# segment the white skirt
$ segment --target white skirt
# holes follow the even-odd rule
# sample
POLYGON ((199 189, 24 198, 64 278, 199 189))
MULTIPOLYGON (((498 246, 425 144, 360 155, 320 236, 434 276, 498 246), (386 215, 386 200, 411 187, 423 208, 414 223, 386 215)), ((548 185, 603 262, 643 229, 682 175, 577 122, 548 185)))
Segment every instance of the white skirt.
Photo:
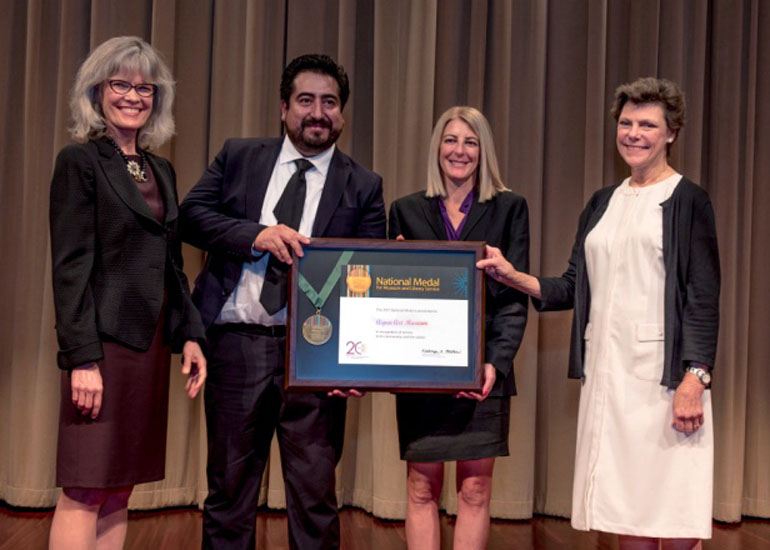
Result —
POLYGON ((710 391, 705 391, 702 397, 704 422, 698 431, 689 436, 675 430, 671 425, 674 391, 660 385, 661 369, 647 374, 643 372, 630 373, 613 367, 614 361, 602 362, 610 368, 602 368, 592 365, 591 348, 587 341, 587 372, 580 398, 571 526, 580 530, 595 530, 628 535, 663 538, 710 538, 712 527, 713 475, 713 422, 710 391))

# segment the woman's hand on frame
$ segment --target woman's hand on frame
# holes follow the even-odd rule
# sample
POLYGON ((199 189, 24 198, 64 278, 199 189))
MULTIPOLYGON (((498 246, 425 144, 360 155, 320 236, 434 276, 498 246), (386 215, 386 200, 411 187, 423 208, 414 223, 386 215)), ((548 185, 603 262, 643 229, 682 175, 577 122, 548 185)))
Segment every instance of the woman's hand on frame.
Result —
POLYGON ((481 393, 475 392, 458 392, 454 397, 461 398, 465 398, 474 399, 480 402, 485 400, 491 391, 496 379, 496 370, 492 364, 486 363, 484 366, 484 382, 481 393))
POLYGON ((485 245, 485 258, 476 263, 476 267, 485 271, 486 274, 497 281, 510 286, 515 273, 514 267, 503 255, 500 249, 489 245, 485 245))

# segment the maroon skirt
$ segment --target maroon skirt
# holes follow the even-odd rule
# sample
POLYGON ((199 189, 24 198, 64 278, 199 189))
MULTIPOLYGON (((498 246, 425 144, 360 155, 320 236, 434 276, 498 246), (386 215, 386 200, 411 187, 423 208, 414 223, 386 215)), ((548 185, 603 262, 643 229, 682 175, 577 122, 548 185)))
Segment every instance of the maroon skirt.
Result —
POLYGON ((105 488, 118 487, 159 480, 164 478, 168 405, 170 349, 163 341, 163 320, 165 316, 163 310, 152 342, 148 351, 140 352, 112 342, 103 342, 104 358, 98 362, 103 382, 103 401, 100 415, 94 420, 81 414, 71 399, 70 373, 63 371, 61 377, 61 398, 57 458, 57 486, 66 487, 105 488))

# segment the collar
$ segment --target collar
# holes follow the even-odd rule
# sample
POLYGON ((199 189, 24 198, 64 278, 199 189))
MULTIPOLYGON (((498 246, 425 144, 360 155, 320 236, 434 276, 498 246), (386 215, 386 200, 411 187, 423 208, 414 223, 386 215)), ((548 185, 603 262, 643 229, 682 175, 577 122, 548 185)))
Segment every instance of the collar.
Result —
POLYGON ((278 164, 284 164, 293 163, 296 159, 304 158, 312 163, 324 179, 327 175, 332 158, 336 149, 335 143, 331 147, 319 154, 311 157, 304 157, 295 147, 289 138, 285 135, 278 158, 278 164))
POLYGON ((630 176, 624 179, 620 185, 619 192, 624 195, 628 195, 637 196, 651 189, 660 189, 665 188, 669 190, 674 188, 682 178, 682 175, 675 171, 673 174, 657 182, 641 187, 634 187, 630 186, 630 176))

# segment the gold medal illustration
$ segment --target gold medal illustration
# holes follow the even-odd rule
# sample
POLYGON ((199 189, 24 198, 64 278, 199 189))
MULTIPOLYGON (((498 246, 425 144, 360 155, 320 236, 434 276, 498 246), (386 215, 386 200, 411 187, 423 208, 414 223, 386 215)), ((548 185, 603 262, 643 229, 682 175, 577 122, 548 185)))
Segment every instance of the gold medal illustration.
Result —
POLYGON ((347 265, 347 273, 346 282, 349 292, 348 294, 354 296, 364 296, 368 291, 371 286, 371 278, 368 265, 347 265))
POLYGON ((331 321, 318 310, 315 314, 307 318, 302 325, 302 332, 303 336, 307 342, 313 345, 322 345, 329 341, 333 332, 333 327, 331 321))

